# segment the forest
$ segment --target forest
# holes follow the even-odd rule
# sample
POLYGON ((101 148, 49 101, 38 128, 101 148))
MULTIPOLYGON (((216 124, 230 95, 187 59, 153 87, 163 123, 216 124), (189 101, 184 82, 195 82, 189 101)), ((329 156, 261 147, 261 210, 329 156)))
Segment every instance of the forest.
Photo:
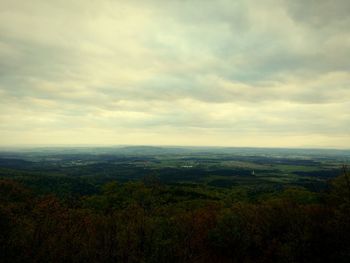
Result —
POLYGON ((348 153, 335 153, 293 152, 246 150, 148 149, 117 149, 112 152, 93 149, 89 153, 81 150, 62 153, 56 149, 48 151, 2 151, 0 158, 0 262, 189 262, 348 262, 350 257, 350 175, 347 167, 341 163, 349 159, 348 153))

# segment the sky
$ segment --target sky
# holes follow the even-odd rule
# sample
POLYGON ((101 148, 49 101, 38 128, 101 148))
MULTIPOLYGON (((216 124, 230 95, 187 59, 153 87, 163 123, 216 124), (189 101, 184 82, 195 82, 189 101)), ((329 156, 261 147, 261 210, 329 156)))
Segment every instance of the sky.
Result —
POLYGON ((350 148, 350 0, 214 0, 130 0, 126 1, 110 0, 0 0, 0 145, 90 145, 194 145, 213 146, 350 148))

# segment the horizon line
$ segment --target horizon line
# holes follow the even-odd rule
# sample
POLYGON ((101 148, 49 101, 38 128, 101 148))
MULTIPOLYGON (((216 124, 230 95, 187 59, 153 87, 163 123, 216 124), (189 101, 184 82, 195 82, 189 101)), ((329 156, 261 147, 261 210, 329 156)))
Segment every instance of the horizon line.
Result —
POLYGON ((93 147, 102 148, 127 147, 152 147, 175 148, 221 148, 254 149, 293 149, 314 150, 335 150, 346 151, 350 150, 350 148, 342 148, 330 146, 326 147, 322 146, 233 146, 211 145, 171 145, 159 144, 161 145, 153 144, 20 144, 16 145, 15 143, 10 145, 0 145, 0 149, 5 148, 24 148, 28 149, 33 148, 89 148, 93 147))

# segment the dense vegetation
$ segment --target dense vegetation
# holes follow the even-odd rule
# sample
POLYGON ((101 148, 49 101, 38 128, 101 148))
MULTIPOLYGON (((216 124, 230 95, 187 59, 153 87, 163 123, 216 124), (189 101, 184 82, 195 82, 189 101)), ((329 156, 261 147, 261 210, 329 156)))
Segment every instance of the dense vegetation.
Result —
MULTIPOLYGON (((102 176, 76 174, 80 171, 90 171, 92 166, 81 167, 77 165, 59 168, 41 163, 37 163, 22 159, 3 159, 0 173, 0 262, 187 262, 348 262, 350 255, 350 178, 345 169, 341 175, 310 175, 317 181, 321 180, 326 187, 314 189, 299 184, 277 181, 273 184, 244 173, 243 167, 236 167, 237 174, 236 178, 239 183, 228 185, 226 180, 233 183, 232 173, 228 173, 227 178, 222 175, 204 183, 191 180, 167 181, 156 175, 131 176, 136 180, 118 180, 108 175, 109 169, 115 169, 115 163, 94 163, 93 168, 102 170, 102 176), (240 177, 248 177, 251 183, 241 184, 240 177), (65 169, 72 169, 72 174, 64 174, 65 169), (214 181, 219 185, 208 184, 214 181)), ((161 167, 177 171, 167 175, 182 178, 198 174, 193 171, 182 173, 180 168, 172 167, 161 167)), ((195 170, 204 178, 213 166, 200 171, 197 166, 195 170)), ((296 160, 289 160, 290 165, 295 165, 296 160)), ((305 161, 314 166, 314 161, 305 161)), ((216 166, 217 171, 224 168, 216 166)), ((277 169, 272 165, 271 170, 277 169)))

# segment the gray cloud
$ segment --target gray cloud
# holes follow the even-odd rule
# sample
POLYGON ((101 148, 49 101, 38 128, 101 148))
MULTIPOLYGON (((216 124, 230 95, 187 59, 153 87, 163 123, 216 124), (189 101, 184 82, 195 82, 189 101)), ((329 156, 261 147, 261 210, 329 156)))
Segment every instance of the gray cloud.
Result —
POLYGON ((87 143, 109 143, 200 144, 278 146, 300 146, 304 145, 348 147, 350 117, 347 111, 350 101, 350 72, 348 60, 350 56, 350 6, 347 0, 327 1, 291 1, 285 0, 243 1, 156 1, 48 1, 34 0, 25 2, 1 0, 0 14, 0 143, 87 143))

